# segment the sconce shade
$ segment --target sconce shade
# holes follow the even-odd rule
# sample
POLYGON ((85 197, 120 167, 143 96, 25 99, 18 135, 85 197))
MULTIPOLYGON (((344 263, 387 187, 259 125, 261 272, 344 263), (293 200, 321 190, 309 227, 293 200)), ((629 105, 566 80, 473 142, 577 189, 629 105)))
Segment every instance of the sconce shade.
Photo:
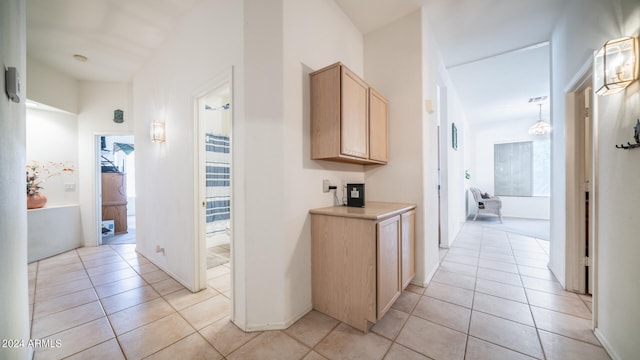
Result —
POLYGON ((166 136, 165 123, 163 122, 159 122, 155 121, 151 123, 150 130, 150 135, 152 142, 158 143, 165 142, 166 136))
POLYGON ((622 91, 637 78, 638 69, 637 50, 637 38, 633 37, 625 37, 607 41, 599 51, 594 55, 594 85, 596 93, 602 96, 616 93, 622 91))

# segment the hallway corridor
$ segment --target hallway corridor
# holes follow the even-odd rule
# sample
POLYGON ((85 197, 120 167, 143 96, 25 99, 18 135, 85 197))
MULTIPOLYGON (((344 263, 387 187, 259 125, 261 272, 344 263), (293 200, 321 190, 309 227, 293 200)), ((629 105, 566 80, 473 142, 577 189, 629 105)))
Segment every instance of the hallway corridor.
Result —
POLYGON ((32 338, 48 338, 61 341, 60 348, 36 349, 35 359, 137 359, 141 358, 164 359, 366 359, 605 359, 609 358, 591 331, 591 298, 563 291, 546 266, 548 259, 548 242, 484 227, 479 223, 467 222, 451 249, 441 251, 441 265, 427 289, 411 284, 381 321, 366 335, 313 310, 286 330, 245 333, 229 322, 230 305, 227 268, 210 269, 208 290, 193 294, 134 251, 133 245, 116 245, 78 249, 29 265, 31 310, 33 319, 32 338))

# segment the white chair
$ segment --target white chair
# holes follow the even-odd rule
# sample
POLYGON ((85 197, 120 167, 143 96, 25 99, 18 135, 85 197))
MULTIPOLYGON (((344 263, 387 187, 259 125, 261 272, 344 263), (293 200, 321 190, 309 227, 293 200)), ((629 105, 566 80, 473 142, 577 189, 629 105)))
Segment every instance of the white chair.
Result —
POLYGON ((475 221, 479 213, 488 213, 496 215, 499 217, 500 223, 502 223, 502 218, 501 209, 502 205, 500 197, 495 196, 489 196, 487 195, 483 196, 483 193, 477 188, 469 188, 472 193, 476 204, 477 209, 473 221, 475 221))

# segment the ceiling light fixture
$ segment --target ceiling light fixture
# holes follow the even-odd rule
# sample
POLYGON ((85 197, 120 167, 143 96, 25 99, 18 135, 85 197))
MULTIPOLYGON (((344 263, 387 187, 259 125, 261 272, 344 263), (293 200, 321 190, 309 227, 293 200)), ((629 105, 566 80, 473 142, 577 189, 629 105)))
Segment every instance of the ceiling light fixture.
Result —
POLYGON ((75 54, 74 53, 73 58, 79 62, 85 62, 89 59, 85 56, 80 54, 75 54))
POLYGON ((607 41, 599 51, 594 56, 594 79, 596 93, 602 96, 616 93, 622 91, 638 77, 637 45, 637 38, 633 37, 623 37, 616 39, 607 41))
POLYGON ((541 114, 541 110, 542 104, 538 104, 539 106, 539 120, 533 125, 529 128, 528 133, 531 135, 538 136, 542 136, 547 134, 551 132, 551 125, 543 120, 542 119, 541 114))

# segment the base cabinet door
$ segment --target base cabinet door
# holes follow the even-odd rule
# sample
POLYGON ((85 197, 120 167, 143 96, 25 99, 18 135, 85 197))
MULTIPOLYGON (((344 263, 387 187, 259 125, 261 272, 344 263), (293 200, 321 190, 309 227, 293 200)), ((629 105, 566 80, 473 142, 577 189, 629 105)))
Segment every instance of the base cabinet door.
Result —
POLYGON ((401 221, 402 225, 401 232, 401 269, 402 289, 406 288, 416 275, 415 258, 415 229, 416 211, 412 210, 401 214, 401 221))
POLYGON ((377 224, 377 318, 381 319, 399 296, 401 292, 400 265, 401 216, 395 216, 377 224))

